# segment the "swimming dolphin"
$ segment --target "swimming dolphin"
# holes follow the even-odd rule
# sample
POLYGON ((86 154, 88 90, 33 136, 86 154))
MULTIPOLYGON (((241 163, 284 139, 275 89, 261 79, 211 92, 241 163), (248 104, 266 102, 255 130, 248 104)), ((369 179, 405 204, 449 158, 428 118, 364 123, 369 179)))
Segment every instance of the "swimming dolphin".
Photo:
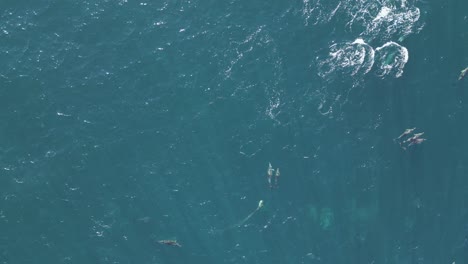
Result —
POLYGON ((466 68, 462 70, 459 76, 458 80, 460 81, 467 75, 468 71, 468 67, 466 67, 466 68))
POLYGON ((405 130, 397 139, 400 139, 405 136, 413 132, 416 128, 415 126, 414 128, 410 128, 405 130))

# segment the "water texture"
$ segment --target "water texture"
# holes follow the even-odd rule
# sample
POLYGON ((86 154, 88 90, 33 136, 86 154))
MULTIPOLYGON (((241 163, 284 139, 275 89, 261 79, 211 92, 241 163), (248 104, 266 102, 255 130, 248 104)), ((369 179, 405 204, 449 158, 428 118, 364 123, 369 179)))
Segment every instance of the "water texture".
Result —
POLYGON ((461 70, 468 66, 468 2, 460 0, 439 1, 405 0, 200 1, 65 0, 2 0, 0 8, 0 263, 237 263, 376 263, 468 263, 468 156, 465 151, 468 146, 468 79, 456 81, 461 70), (404 150, 393 140, 409 127, 416 127, 428 141, 404 150), (182 247, 159 244, 159 240, 176 240, 182 247), (274 171, 268 183, 267 168, 271 162, 274 171))

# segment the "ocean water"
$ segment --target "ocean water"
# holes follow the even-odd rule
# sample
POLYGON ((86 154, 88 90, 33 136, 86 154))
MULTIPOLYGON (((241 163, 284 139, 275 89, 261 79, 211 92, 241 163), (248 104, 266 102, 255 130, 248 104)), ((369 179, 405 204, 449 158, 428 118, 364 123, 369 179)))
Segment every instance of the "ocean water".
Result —
POLYGON ((261 263, 375 263, 466 263, 468 259, 468 140, 468 79, 456 81, 461 70, 468 66, 468 1, 398 0, 201 1, 67 0, 1 0, 0 11, 0 263, 261 263), (394 139, 413 126, 428 140, 404 151, 394 139), (269 186, 267 172, 269 162, 282 173, 269 186), (177 240, 181 247, 159 244, 159 240, 177 240))

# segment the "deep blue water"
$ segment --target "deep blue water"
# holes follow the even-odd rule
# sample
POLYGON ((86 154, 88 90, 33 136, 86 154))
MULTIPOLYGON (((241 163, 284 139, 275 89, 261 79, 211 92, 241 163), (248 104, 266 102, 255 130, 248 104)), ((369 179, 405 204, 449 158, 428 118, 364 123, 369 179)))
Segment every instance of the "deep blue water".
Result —
POLYGON ((25 1, 1 0, 0 13, 0 263, 348 263, 467 263, 468 259, 468 148, 468 79, 456 81, 461 70, 468 66, 468 2, 460 0, 438 1, 391 0, 213 1, 53 0, 25 1), (393 139, 412 126, 428 140, 404 151, 393 139), (273 188, 268 187, 268 163, 282 172, 273 188), (159 240, 177 239, 181 248, 158 244, 159 240), (256 210, 261 199, 265 205, 256 210))

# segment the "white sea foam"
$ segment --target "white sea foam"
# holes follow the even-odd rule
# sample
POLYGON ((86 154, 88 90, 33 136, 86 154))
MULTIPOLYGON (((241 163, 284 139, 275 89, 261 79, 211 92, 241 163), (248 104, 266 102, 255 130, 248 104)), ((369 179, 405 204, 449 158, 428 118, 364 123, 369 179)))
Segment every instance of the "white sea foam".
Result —
POLYGON ((379 12, 372 21, 365 23, 365 29, 362 35, 370 39, 374 39, 376 38, 388 41, 392 39, 403 39, 412 33, 419 31, 418 22, 420 18, 420 10, 416 7, 402 7, 390 6, 392 7, 382 6, 379 12))
POLYGON ((321 0, 303 0, 303 6, 302 13, 305 20, 305 25, 314 24, 312 25, 320 24, 324 24, 330 22, 334 17, 341 9, 343 1, 321 0))
POLYGON ((385 6, 383 6, 377 15, 373 20, 373 22, 377 21, 381 19, 383 19, 389 15, 391 11, 391 9, 385 6))
POLYGON ((409 35, 413 33, 418 33, 422 28, 423 24, 420 20, 421 12, 419 8, 405 0, 349 0, 335 1, 331 0, 327 1, 319 0, 303 0, 303 5, 302 14, 305 20, 306 25, 313 24, 313 25, 330 23, 334 17, 340 17, 339 23, 343 23, 343 17, 345 22, 342 26, 346 28, 351 32, 357 33, 357 36, 362 36, 368 41, 379 39, 384 42, 394 39, 404 39, 409 35))
MULTIPOLYGON (((223 70, 224 81, 229 82, 235 81, 237 84, 232 88, 231 97, 240 99, 259 89, 263 89, 265 98, 267 98, 264 110, 257 112, 264 118, 272 119, 277 125, 281 123, 278 116, 282 111, 284 105, 281 101, 282 92, 282 88, 278 86, 281 79, 282 71, 282 60, 278 53, 277 46, 274 39, 270 35, 269 31, 263 24, 254 30, 246 33, 240 38, 235 34, 228 44, 223 56, 233 59, 227 61, 223 70), (264 52, 267 56, 257 57, 258 52, 264 52)), ((228 34, 235 33, 237 29, 231 29, 228 34)))
POLYGON ((420 10, 416 6, 407 4, 407 1, 403 0, 397 1, 393 0, 373 1, 362 0, 358 2, 349 0, 342 9, 346 10, 345 15, 351 18, 347 24, 350 29, 358 29, 362 32, 361 35, 365 35, 367 39, 383 38, 388 40, 395 37, 399 37, 404 34, 408 34, 420 31, 418 23, 420 16, 420 10))
POLYGON ((372 68, 374 61, 374 49, 361 38, 359 38, 354 41, 340 44, 331 44, 330 49, 329 56, 318 64, 320 69, 319 73, 322 77, 336 71, 343 73, 349 73, 350 75, 365 74, 372 68))

